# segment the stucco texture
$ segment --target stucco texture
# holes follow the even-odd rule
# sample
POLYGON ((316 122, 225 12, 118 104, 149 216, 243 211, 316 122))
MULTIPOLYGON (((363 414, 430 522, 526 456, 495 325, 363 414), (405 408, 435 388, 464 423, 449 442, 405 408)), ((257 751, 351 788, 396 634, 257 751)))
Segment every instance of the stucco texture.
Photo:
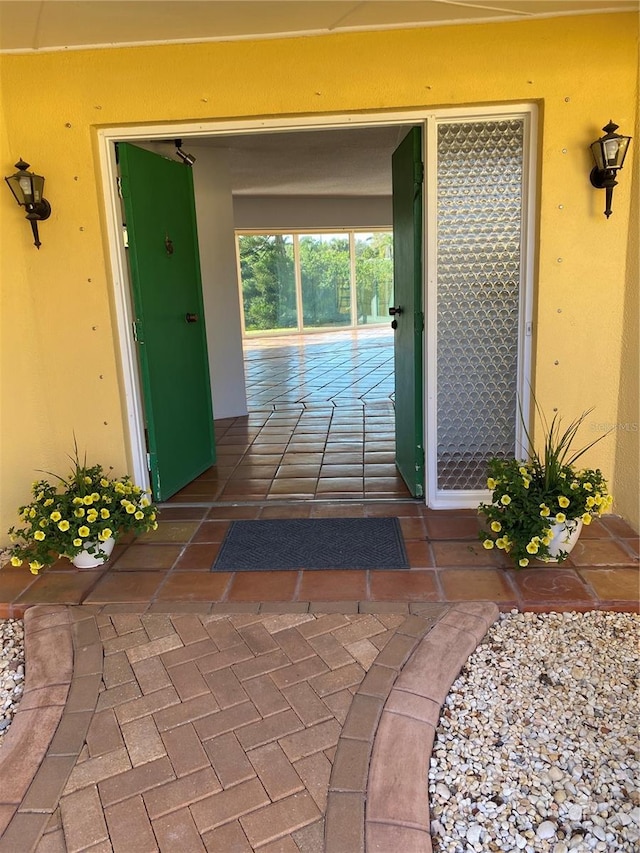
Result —
MULTIPOLYGON (((0 537, 15 520, 16 506, 25 500, 36 469, 65 470, 74 435, 88 456, 121 472, 130 467, 113 294, 96 139, 99 127, 271 116, 301 116, 500 103, 537 102, 540 109, 533 388, 547 413, 557 407, 568 419, 595 405, 594 422, 618 424, 620 417, 638 422, 637 364, 637 260, 637 207, 631 212, 632 166, 625 167, 615 192, 613 217, 603 217, 604 195, 589 186, 590 144, 610 117, 627 133, 637 126, 638 17, 629 13, 516 22, 254 41, 59 52, 0 56, 1 114, 0 153, 5 175, 22 156, 46 179, 46 193, 54 212, 41 227, 42 249, 33 249, 30 230, 7 190, 0 194, 2 369, 0 537)), ((618 429, 584 460, 603 469, 619 499, 614 508, 637 527, 638 435, 618 429)), ((638 162, 638 139, 628 155, 638 162)))

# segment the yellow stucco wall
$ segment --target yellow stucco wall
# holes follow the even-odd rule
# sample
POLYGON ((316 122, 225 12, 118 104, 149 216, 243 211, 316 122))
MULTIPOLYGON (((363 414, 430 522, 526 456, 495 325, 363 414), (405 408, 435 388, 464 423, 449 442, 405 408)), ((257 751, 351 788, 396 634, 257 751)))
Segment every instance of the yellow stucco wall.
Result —
MULTIPOLYGON (((52 218, 41 225, 42 250, 32 248, 29 228, 7 189, 0 194, 2 366, 0 537, 15 520, 15 507, 26 498, 35 469, 64 470, 74 431, 90 459, 113 465, 118 473, 127 468, 127 442, 123 420, 114 317, 96 152, 96 128, 116 125, 330 113, 534 101, 540 104, 539 237, 536 284, 535 385, 537 397, 548 413, 557 406, 569 419, 593 404, 595 423, 618 423, 621 387, 637 413, 637 379, 621 372, 621 357, 633 348, 633 331, 624 320, 637 280, 630 229, 631 168, 625 168, 614 196, 614 214, 608 222, 603 215, 604 194, 589 187, 590 144, 611 117, 628 133, 637 121, 637 16, 616 14, 508 23, 244 42, 60 52, 0 57, 1 111, 0 157, 5 175, 20 156, 47 178, 46 193, 53 206, 52 218)), ((600 465, 623 497, 614 508, 638 527, 638 461, 630 434, 624 435, 624 465, 615 466, 621 438, 618 430, 585 461, 600 465)), ((634 140, 632 152, 637 161, 638 140, 634 140)))

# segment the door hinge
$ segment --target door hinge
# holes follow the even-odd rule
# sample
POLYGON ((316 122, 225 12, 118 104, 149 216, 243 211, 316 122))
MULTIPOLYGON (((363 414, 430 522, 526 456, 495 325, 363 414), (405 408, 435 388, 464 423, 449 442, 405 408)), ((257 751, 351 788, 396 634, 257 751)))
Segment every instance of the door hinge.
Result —
POLYGON ((132 328, 134 340, 137 343, 142 344, 145 342, 141 338, 141 329, 139 325, 140 320, 136 319, 136 320, 132 321, 132 328))
POLYGON ((414 182, 419 185, 423 184, 424 178, 424 164, 421 162, 414 162, 414 182))
POLYGON ((117 176, 116 179, 117 189, 118 195, 121 199, 123 198, 122 189, 122 180, 121 176, 117 176))
POLYGON ((532 331, 533 325, 532 321, 528 321, 525 325, 525 334, 526 336, 530 336, 532 335, 532 331))
POLYGON ((151 471, 151 455, 148 451, 146 455, 147 463, 147 470, 150 471, 151 471))

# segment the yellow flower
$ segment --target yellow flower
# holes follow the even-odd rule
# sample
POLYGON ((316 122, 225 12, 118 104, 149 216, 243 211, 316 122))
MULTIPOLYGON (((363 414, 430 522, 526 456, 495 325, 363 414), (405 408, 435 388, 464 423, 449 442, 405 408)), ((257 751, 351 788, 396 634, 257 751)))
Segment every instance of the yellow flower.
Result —
POLYGON ((591 515, 587 512, 585 512, 582 516, 582 520, 584 525, 588 525, 591 523, 592 519, 591 515))
POLYGON ((587 491, 592 491, 593 489, 593 487, 591 483, 590 482, 586 482, 583 484, 583 488, 587 491))
POLYGON ((60 512, 56 511, 52 512, 54 513, 51 513, 50 517, 52 521, 56 522, 60 521, 62 517, 60 512))
POLYGON ((100 485, 104 488, 105 488, 109 485, 109 481, 105 478, 101 478, 100 483, 100 485))
POLYGON ((98 511, 92 508, 87 513, 87 521, 88 523, 92 523, 96 521, 98 517, 98 511))
POLYGON ((491 526, 492 531, 496 532, 500 532, 502 528, 501 522, 497 521, 493 521, 490 526, 491 526))
POLYGON ((558 502, 559 506, 563 508, 567 508, 570 504, 570 500, 565 496, 559 496, 558 498, 558 502))
POLYGON ((527 558, 521 558, 519 561, 519 566, 524 567, 526 567, 529 563, 529 559, 527 558))
POLYGON ((126 492, 125 488, 122 483, 118 482, 116 482, 114 488, 117 493, 122 495, 126 492))
POLYGON ((43 564, 36 560, 29 563, 29 567, 32 574, 37 574, 40 569, 43 568, 43 564))
POLYGON ((65 520, 63 520, 59 522, 58 527, 62 532, 66 532, 69 528, 70 526, 69 521, 65 520))
POLYGON ((34 534, 34 539, 41 541, 45 539, 45 534, 42 530, 37 530, 34 534))
POLYGON ((526 551, 530 554, 537 554, 539 550, 539 546, 537 542, 534 542, 533 540, 528 543, 526 547, 526 551))
POLYGON ((127 504, 125 508, 127 513, 129 514, 133 514, 136 512, 136 508, 134 504, 130 502, 127 504))
POLYGON ((550 511, 549 507, 544 504, 544 503, 539 506, 541 507, 540 516, 544 517, 548 517, 550 515, 550 511))
POLYGON ((134 515, 135 519, 140 520, 144 519, 144 514, 141 510, 137 510, 134 515))
POLYGON ((102 519, 106 519, 110 517, 110 512, 107 508, 102 508, 100 511, 100 515, 102 519))
POLYGON ((78 529, 78 535, 81 537, 85 538, 89 536, 90 534, 90 529, 85 524, 78 529))
POLYGON ((532 480, 526 477, 523 477, 523 485, 525 489, 528 489, 530 485, 531 481, 532 480))
POLYGON ((592 496, 588 496, 586 500, 586 504, 587 508, 592 508, 595 504, 595 500, 592 496))
POLYGON ((506 549, 507 545, 507 541, 508 541, 506 537, 501 537, 496 540, 495 545, 500 549, 506 549))
POLYGON ((83 504, 89 506, 93 503, 93 499, 92 495, 88 495, 83 498, 83 504))
POLYGON ((23 561, 18 557, 16 556, 12 556, 10 561, 12 566, 16 567, 21 566, 23 561))
POLYGON ((54 502, 53 498, 47 498, 49 499, 45 500, 43 506, 47 507, 53 504, 54 502))
POLYGON ((113 531, 107 527, 102 530, 98 535, 98 540, 105 541, 113 536, 113 531))
POLYGON ((149 498, 143 497, 140 502, 140 505, 143 507, 149 506, 150 504, 149 498))
POLYGON ((483 542, 483 547, 488 550, 492 549, 494 548, 494 544, 493 540, 489 539, 485 539, 483 542))
POLYGON ((493 478, 492 479, 491 477, 487 479, 487 485, 488 489, 493 490, 495 489, 497 485, 497 481, 493 478))
POLYGON ((74 516, 78 518, 84 517, 85 513, 85 512, 84 508, 79 508, 75 510, 74 511, 74 516))
POLYGON ((500 502, 505 506, 510 504, 511 503, 511 499, 509 495, 505 494, 500 498, 500 502))
POLYGON ((72 502, 73 502, 74 505, 82 505, 84 502, 83 498, 79 497, 75 497, 72 502))
POLYGON ((152 530, 154 530, 158 529, 158 523, 156 522, 154 522, 152 526, 152 530))
POLYGON ((95 502, 99 501, 100 497, 100 495, 96 492, 95 492, 91 494, 91 496, 94 502, 95 502))
POLYGON ((45 527, 48 526, 49 522, 49 519, 41 519, 39 523, 40 528, 41 527, 45 527))
POLYGON ((156 517, 156 513, 154 512, 152 513, 151 513, 149 517, 151 521, 155 521, 156 517))
POLYGON ((560 512, 556 514, 555 519, 557 523, 562 523, 566 521, 566 514, 560 512))
POLYGON ((33 507, 29 512, 28 514, 30 518, 34 518, 36 515, 36 511, 33 507))
POLYGON ((519 469, 519 473, 524 476, 526 476, 528 473, 526 467, 522 466, 519 469))
POLYGON ((82 539, 79 538, 75 538, 72 544, 76 547, 80 547, 82 544, 82 539))
POLYGON ((571 485, 570 483, 570 488, 573 490, 577 490, 579 487, 579 483, 576 481, 572 481, 571 485))

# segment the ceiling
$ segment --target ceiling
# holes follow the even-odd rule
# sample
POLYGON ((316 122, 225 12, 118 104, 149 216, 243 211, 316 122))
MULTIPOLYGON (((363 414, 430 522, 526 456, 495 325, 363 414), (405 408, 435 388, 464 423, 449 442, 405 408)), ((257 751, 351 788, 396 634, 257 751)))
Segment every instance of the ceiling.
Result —
MULTIPOLYGON (((371 196, 391 194, 391 154, 409 130, 409 126, 387 125, 378 127, 240 134, 183 140, 182 150, 197 155, 200 147, 227 148, 233 195, 269 196, 292 195, 315 196, 371 196)), ((171 144, 166 152, 172 156, 176 148, 171 144)))
MULTIPOLYGON (((80 48, 279 37, 423 26, 433 26, 639 10, 640 0, 375 0, 366 3, 349 0, 179 0, 0 0, 0 52, 39 52, 80 48)), ((371 128, 280 132, 188 139, 182 147, 188 151, 202 146, 228 148, 233 195, 323 195, 327 196, 386 195, 391 193, 390 155, 408 129, 395 125, 371 128)))
POLYGON ((193 0, 0 0, 0 50, 21 52, 178 42, 195 42, 320 34, 362 30, 445 25, 507 20, 525 20, 537 17, 639 10, 639 0, 372 0, 361 2, 349 0, 193 0))

